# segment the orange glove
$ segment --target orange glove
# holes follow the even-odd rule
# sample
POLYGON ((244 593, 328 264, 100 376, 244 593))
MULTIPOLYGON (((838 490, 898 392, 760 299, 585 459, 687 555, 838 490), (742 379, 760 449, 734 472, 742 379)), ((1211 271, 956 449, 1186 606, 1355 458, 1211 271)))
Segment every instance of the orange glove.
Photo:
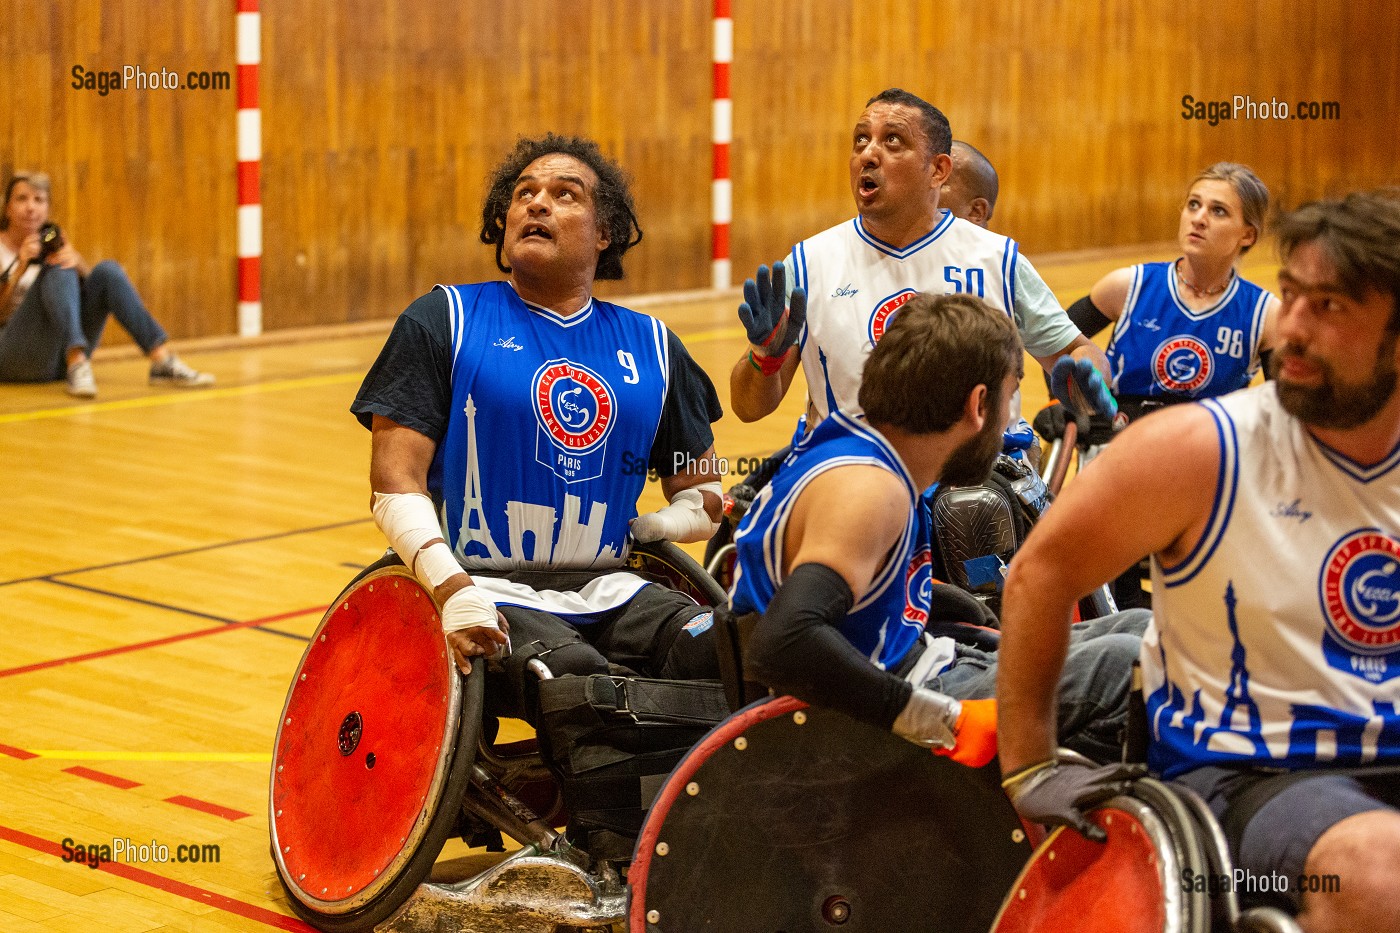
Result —
POLYGON ((934 748, 935 754, 944 755, 963 765, 974 768, 980 768, 986 765, 995 757, 997 750, 997 735, 996 731, 997 707, 995 699, 979 700, 962 700, 960 714, 955 725, 956 743, 952 749, 934 748))

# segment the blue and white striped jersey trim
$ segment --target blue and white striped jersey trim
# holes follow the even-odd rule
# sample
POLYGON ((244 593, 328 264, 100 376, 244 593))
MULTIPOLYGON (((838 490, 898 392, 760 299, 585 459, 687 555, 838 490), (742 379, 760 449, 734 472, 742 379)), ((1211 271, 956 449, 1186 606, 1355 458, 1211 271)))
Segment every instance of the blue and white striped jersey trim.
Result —
POLYGON ((866 231, 859 215, 852 221, 857 235, 865 242, 875 249, 896 259, 903 260, 913 255, 939 238, 952 225, 954 218, 950 211, 943 209, 938 221, 928 233, 903 248, 897 248, 883 241, 866 231))
POLYGON ((1329 462, 1344 474, 1361 483, 1369 483, 1384 476, 1400 464, 1400 443, 1385 457, 1374 465, 1366 466, 1335 450, 1314 437, 1305 428, 1305 433, 1329 462))
POLYGON ((1174 567, 1162 567, 1162 579, 1167 587, 1179 586, 1192 580, 1210 560, 1226 531, 1234 508, 1239 479, 1239 444, 1234 422, 1222 406, 1215 399, 1199 402, 1213 417, 1219 444, 1220 458, 1218 463, 1216 488, 1209 519, 1205 531, 1188 556, 1174 567))

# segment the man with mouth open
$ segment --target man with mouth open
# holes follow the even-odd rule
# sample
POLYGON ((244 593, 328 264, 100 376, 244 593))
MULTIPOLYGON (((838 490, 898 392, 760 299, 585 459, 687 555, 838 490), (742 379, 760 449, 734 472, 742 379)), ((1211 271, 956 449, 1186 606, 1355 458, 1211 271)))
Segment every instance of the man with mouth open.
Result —
POLYGON ((504 657, 503 713, 538 722, 537 678, 523 672, 534 657, 555 676, 608 674, 611 663, 643 676, 676 679, 718 678, 710 612, 684 596, 622 570, 632 541, 699 541, 713 534, 721 505, 711 426, 722 414, 714 386, 673 333, 652 317, 591 297, 594 279, 621 279, 623 253, 642 239, 625 176, 590 140, 550 135, 521 141, 492 175, 479 238, 493 247, 505 281, 435 288, 402 313, 351 409, 372 433, 372 513, 397 555, 438 598, 446 640, 463 671, 480 655, 504 657), (639 517, 635 509, 650 467, 658 472, 669 506, 639 517))
MULTIPOLYGON (((940 208, 940 194, 952 171, 950 123, 937 108, 904 89, 887 89, 871 99, 855 124, 849 159, 850 182, 859 215, 796 245, 783 263, 775 265, 771 285, 766 267, 746 287, 747 306, 739 313, 749 331, 750 347, 731 372, 732 406, 742 421, 756 421, 778 408, 800 363, 806 375, 810 398, 808 429, 838 408, 856 415, 862 366, 900 306, 917 292, 972 294, 1013 317, 1027 350, 1048 372, 1062 356, 1084 361, 1074 372, 1086 395, 1106 400, 1107 363, 1102 351, 1081 335, 1030 263, 1020 256, 1016 241, 987 231, 940 208), (793 310, 787 313, 771 296, 793 291, 793 310), (759 304, 777 308, 777 314, 765 314, 759 304)), ((1018 395, 1005 441, 1008 451, 1028 448, 1034 435, 1021 419, 1018 395)))

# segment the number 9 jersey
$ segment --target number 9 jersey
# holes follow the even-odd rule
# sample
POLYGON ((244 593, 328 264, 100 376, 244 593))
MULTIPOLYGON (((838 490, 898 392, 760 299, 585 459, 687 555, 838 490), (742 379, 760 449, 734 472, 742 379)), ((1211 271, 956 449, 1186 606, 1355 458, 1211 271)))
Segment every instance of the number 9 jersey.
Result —
POLYGON ((650 471, 668 478, 714 444, 710 424, 722 414, 712 383, 666 326, 652 317, 595 298, 569 317, 523 301, 507 282, 440 287, 416 301, 400 318, 351 408, 366 425, 375 414, 414 429, 437 443, 426 485, 439 506, 444 535, 462 565, 470 571, 609 569, 622 565, 630 546, 629 526, 650 471))

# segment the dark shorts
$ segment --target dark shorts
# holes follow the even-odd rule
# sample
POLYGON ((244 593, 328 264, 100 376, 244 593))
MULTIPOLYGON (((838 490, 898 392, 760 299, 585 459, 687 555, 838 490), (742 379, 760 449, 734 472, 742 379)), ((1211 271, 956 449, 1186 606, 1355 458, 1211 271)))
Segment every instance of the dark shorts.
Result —
POLYGON ((1364 773, 1295 772, 1283 774, 1250 770, 1203 767, 1174 779, 1199 793, 1225 828, 1235 868, 1257 877, 1279 875, 1289 880, 1287 894, 1252 897, 1248 891, 1238 892, 1245 903, 1273 903, 1297 911, 1302 895, 1298 879, 1305 874, 1306 861, 1314 845, 1329 828, 1352 816, 1371 811, 1400 808, 1400 775, 1389 768, 1384 776, 1368 777, 1364 773))
MULTIPOLYGON (((495 711, 536 723, 536 677, 524 670, 529 658, 538 657, 555 676, 610 673, 673 680, 719 679, 718 655, 713 638, 713 613, 709 607, 699 606, 687 596, 654 583, 643 587, 626 605, 592 616, 565 618, 547 612, 505 605, 499 608, 508 621, 513 652, 501 663, 501 676, 488 676, 488 695, 495 711)), ((548 589, 576 589, 596 574, 554 574, 523 581, 548 589)))

